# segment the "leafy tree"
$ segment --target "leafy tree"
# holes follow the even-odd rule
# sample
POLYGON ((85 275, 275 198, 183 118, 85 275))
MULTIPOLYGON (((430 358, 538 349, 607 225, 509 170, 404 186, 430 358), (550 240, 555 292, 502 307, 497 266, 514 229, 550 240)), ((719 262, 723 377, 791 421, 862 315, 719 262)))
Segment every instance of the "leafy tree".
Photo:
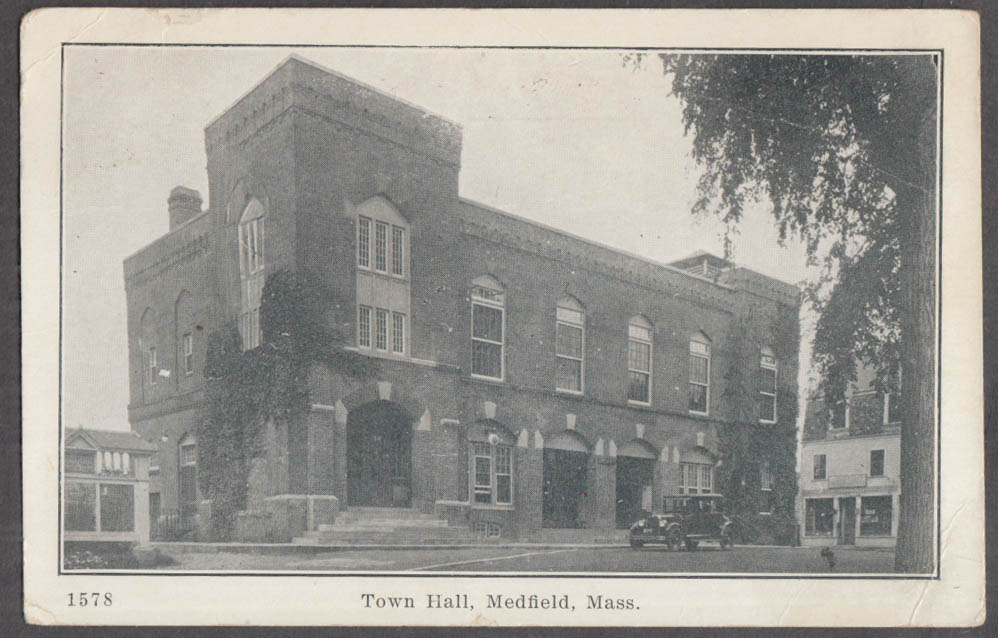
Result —
POLYGON ((717 216, 735 231, 746 206, 767 198, 782 241, 801 239, 812 264, 821 265, 821 276, 807 287, 806 296, 818 314, 813 352, 827 402, 840 400, 849 382, 855 380, 857 358, 876 365, 883 390, 900 382, 902 399, 901 494, 896 569, 906 572, 928 572, 933 568, 935 447, 934 406, 937 84, 937 60, 932 55, 662 55, 664 70, 682 104, 686 134, 692 134, 694 159, 703 170, 693 213, 717 216))

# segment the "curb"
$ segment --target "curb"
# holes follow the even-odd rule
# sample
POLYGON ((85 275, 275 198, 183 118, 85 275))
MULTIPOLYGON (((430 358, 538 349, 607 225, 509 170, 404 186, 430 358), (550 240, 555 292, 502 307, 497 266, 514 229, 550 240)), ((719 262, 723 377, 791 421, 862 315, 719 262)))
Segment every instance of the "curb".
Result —
POLYGON ((151 545, 167 553, 171 550, 183 553, 245 553, 282 555, 289 554, 314 554, 332 552, 367 551, 460 550, 470 549, 617 549, 630 547, 627 543, 570 544, 559 543, 478 543, 407 545, 351 544, 317 545, 286 543, 213 543, 191 542, 153 542, 151 545))

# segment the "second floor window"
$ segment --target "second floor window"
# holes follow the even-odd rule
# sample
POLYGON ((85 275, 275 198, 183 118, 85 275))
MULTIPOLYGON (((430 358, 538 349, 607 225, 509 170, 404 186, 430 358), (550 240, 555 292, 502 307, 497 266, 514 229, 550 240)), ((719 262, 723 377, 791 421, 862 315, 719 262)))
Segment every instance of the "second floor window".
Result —
POLYGON ((652 324, 643 317, 638 316, 631 319, 628 326, 628 400, 646 404, 651 403, 651 396, 652 332, 652 324))
POLYGON ((689 397, 689 412, 701 414, 708 414, 709 408, 709 390, 711 347, 709 341, 702 333, 698 333, 690 340, 690 374, 689 397))
POLYGON ((884 476, 885 450, 871 450, 870 454, 869 475, 872 477, 880 477, 884 476))
POLYGON ((247 206, 242 215, 239 226, 240 264, 243 275, 247 276, 261 271, 264 267, 264 209, 259 200, 253 199, 247 206))
POLYGON ((775 423, 777 419, 776 403, 777 397, 777 361, 772 351, 768 348, 764 348, 761 355, 759 373, 759 420, 768 423, 775 423))
POLYGON ((571 392, 583 392, 584 364, 584 313, 580 304, 573 299, 567 298, 559 302, 556 309, 556 389, 571 392))
POLYGON ((825 480, 827 475, 826 460, 826 455, 822 454, 816 454, 813 458, 813 476, 814 480, 825 480))
POLYGON ((370 348, 372 343, 371 336, 371 322, 372 308, 365 306, 359 306, 358 317, 358 347, 370 348))
POLYGON ((500 285, 490 277, 482 277, 473 282, 471 295, 472 303, 472 375, 502 380, 504 376, 504 361, 503 357, 504 337, 504 293, 500 285))
POLYGON ((901 406, 900 395, 897 393, 889 393, 884 395, 885 406, 884 413, 884 424, 896 424, 901 422, 901 406))

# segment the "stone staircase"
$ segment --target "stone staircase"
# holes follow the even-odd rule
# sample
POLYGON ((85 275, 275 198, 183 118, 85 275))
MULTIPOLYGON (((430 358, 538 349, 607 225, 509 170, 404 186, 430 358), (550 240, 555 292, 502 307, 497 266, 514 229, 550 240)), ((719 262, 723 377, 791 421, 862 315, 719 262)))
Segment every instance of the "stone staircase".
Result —
POLYGON ((433 515, 409 508, 367 507, 354 507, 337 514, 335 524, 320 524, 317 530, 306 532, 304 536, 293 538, 292 543, 304 545, 416 545, 455 544, 481 542, 481 538, 473 533, 468 526, 450 526, 446 520, 438 519, 433 515))

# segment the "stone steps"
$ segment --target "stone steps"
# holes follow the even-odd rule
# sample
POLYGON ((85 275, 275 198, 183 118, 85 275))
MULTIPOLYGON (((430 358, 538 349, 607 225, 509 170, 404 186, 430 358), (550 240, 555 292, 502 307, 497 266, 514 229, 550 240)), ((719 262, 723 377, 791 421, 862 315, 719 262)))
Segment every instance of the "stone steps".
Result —
POLYGON ((307 532, 302 536, 293 539, 293 543, 303 545, 369 545, 373 544, 396 545, 427 545, 475 542, 479 538, 467 526, 450 526, 446 520, 437 518, 432 514, 409 508, 352 507, 337 516, 334 524, 320 524, 317 530, 307 532))

